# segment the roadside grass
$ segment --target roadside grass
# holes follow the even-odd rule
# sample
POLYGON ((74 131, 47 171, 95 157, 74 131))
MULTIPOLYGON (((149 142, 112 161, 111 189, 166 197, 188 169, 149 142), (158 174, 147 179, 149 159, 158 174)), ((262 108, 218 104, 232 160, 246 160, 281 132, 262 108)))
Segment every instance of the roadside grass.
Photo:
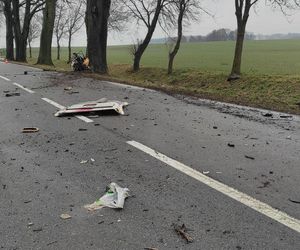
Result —
MULTIPOLYGON (((296 104, 300 102, 300 40, 290 40, 286 41, 247 41, 244 56, 244 74, 242 79, 230 83, 226 81, 230 69, 234 46, 233 42, 216 42, 206 43, 184 44, 182 49, 176 60, 174 73, 168 77, 166 68, 167 60, 167 49, 165 45, 151 45, 144 57, 142 62, 143 66, 139 72, 132 72, 130 50, 129 46, 111 46, 108 51, 109 65, 109 75, 103 76, 87 73, 85 75, 100 79, 112 80, 125 83, 164 91, 171 94, 183 94, 215 100, 291 113, 300 114, 300 106, 296 104)), ((71 71, 70 65, 66 63, 67 51, 64 47, 61 61, 54 60, 55 67, 37 66, 47 69, 67 72, 71 71)), ((33 59, 29 59, 28 63, 32 65, 36 62, 37 50, 33 50, 33 59)), ((84 51, 84 48, 72 48, 76 52, 84 51)), ((54 48, 53 58, 56 52, 54 48)))

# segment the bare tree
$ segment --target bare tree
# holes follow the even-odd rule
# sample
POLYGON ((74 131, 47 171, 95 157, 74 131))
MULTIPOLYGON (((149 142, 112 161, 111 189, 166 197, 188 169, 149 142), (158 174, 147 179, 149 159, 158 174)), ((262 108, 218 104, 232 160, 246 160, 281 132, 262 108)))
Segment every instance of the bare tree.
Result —
POLYGON ((93 71, 99 73, 104 74, 108 72, 107 61, 107 46, 108 24, 109 14, 110 12, 111 0, 87 0, 86 18, 85 18, 87 30, 87 48, 88 56, 90 60, 90 66, 93 71))
POLYGON ((28 36, 28 41, 29 53, 29 57, 32 58, 32 44, 38 37, 39 39, 41 29, 41 25, 38 19, 41 17, 39 16, 35 16, 30 24, 28 36))
POLYGON ((14 60, 14 42, 13 23, 13 19, 12 4, 12 0, 1 0, 1 1, 3 4, 3 10, 5 18, 6 32, 6 58, 9 60, 14 60))
POLYGON ((138 42, 138 43, 134 48, 133 52, 134 58, 133 70, 137 72, 140 68, 140 63, 141 59, 151 40, 154 32, 159 21, 159 18, 165 7, 169 2, 169 0, 122 0, 123 4, 127 7, 132 16, 136 19, 137 23, 138 24, 142 23, 147 29, 146 35, 144 39, 138 42))
POLYGON ((45 7, 43 13, 43 22, 41 35, 40 42, 40 47, 38 60, 37 64, 53 65, 52 58, 51 47, 52 49, 52 39, 53 35, 55 18, 56 4, 56 0, 45 0, 46 2, 45 7))
POLYGON ((210 14, 202 8, 199 2, 199 0, 174 0, 168 7, 169 13, 166 17, 171 19, 171 23, 174 23, 174 26, 177 26, 177 35, 176 39, 169 38, 173 40, 171 48, 169 53, 168 74, 171 74, 173 71, 173 65, 175 57, 179 51, 183 34, 183 29, 185 21, 188 24, 190 20, 194 20, 194 21, 198 19, 200 15, 200 11, 202 11, 208 14, 210 14), (173 20, 172 19, 176 19, 177 17, 177 21, 173 20))
POLYGON ((16 51, 16 60, 19 61, 26 61, 26 53, 30 24, 33 17, 36 13, 42 10, 44 5, 44 1, 29 0, 25 0, 21 2, 18 0, 12 0, 13 12, 13 25, 15 37, 16 51))
MULTIPOLYGON (((242 55, 245 36, 246 31, 246 27, 249 16, 250 11, 253 6, 259 2, 263 2, 260 0, 235 0, 235 5, 237 24, 237 34, 235 52, 233 64, 231 73, 228 79, 228 81, 239 79, 241 74, 241 69, 242 55)), ((267 0, 266 3, 268 3, 272 6, 276 8, 277 7, 285 14, 287 14, 286 10, 287 11, 295 8, 300 6, 300 0, 267 0)))
POLYGON ((126 11, 126 7, 121 0, 113 0, 111 3, 110 14, 108 22, 108 26, 109 30, 116 31, 120 32, 121 31, 125 29, 126 24, 130 17, 129 13, 126 11))
POLYGON ((61 48, 60 43, 61 39, 66 35, 67 29, 67 25, 69 21, 69 15, 65 15, 68 11, 68 7, 65 1, 60 0, 57 4, 56 13, 55 23, 54 28, 54 33, 56 38, 57 48, 57 60, 60 60, 60 52, 61 48))
POLYGON ((68 64, 69 62, 70 64, 72 51, 71 52, 72 39, 73 35, 80 30, 84 23, 84 7, 85 1, 83 0, 79 0, 79 1, 75 3, 69 4, 68 9, 69 9, 68 14, 68 19, 66 23, 67 34, 68 38, 68 64))

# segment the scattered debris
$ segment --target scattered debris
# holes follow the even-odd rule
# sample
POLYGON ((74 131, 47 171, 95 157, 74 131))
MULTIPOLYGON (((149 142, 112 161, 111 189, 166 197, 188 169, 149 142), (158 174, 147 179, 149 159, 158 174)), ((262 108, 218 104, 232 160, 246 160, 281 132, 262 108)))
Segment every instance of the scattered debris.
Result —
POLYGON ((71 218, 73 217, 68 214, 61 214, 60 217, 61 219, 66 220, 71 218))
POLYGON ((43 228, 41 227, 39 227, 32 230, 34 232, 39 232, 43 231, 43 228))
POLYGON ((289 198, 289 201, 293 203, 300 204, 300 201, 297 201, 289 198))
POLYGON ((186 240, 187 243, 191 243, 193 242, 193 238, 189 235, 187 233, 187 229, 184 223, 182 226, 174 225, 174 229, 176 233, 182 237, 182 238, 186 240))
POLYGON ((94 112, 109 111, 114 111, 120 115, 124 115, 125 114, 123 109, 124 107, 130 105, 126 102, 114 101, 106 101, 108 100, 104 98, 99 100, 76 104, 68 107, 59 111, 54 115, 58 117, 65 115, 71 114, 86 113, 94 112))
POLYGON ((20 93, 16 93, 18 92, 14 93, 7 93, 5 96, 5 97, 9 97, 20 96, 20 93))
POLYGON ((84 206, 87 210, 92 211, 100 209, 104 207, 114 208, 121 209, 124 207, 124 203, 126 198, 129 197, 129 189, 127 188, 123 188, 118 185, 115 183, 111 183, 107 188, 107 192, 101 198, 97 200, 92 204, 86 205, 84 206))
POLYGON ((264 185, 262 186, 257 187, 259 188, 265 188, 269 186, 270 186, 271 183, 268 181, 266 181, 262 183, 264 185))
POLYGON ((57 243, 58 243, 57 239, 56 241, 51 242, 47 244, 47 246, 57 243))
POLYGON ((273 117, 273 114, 271 113, 266 113, 262 115, 265 117, 273 117))
POLYGON ((83 128, 79 128, 78 131, 87 131, 87 129, 83 128))
POLYGON ((231 148, 235 147, 235 145, 231 143, 226 144, 229 146, 227 147, 233 147, 231 148))
POLYGON ((245 155, 245 158, 253 160, 255 160, 255 158, 251 156, 245 155))
POLYGON ((280 115, 280 118, 292 118, 294 116, 290 115, 280 115))
POLYGON ((25 127, 27 128, 23 128, 22 133, 34 133, 39 132, 39 128, 35 127, 25 127))

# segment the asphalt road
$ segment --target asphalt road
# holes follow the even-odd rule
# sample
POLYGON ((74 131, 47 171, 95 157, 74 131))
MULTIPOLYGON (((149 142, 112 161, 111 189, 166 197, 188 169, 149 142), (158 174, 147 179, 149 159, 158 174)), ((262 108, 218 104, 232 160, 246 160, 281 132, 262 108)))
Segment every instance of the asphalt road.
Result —
POLYGON ((272 117, 265 117, 266 111, 245 108, 178 96, 174 97, 159 92, 90 79, 75 73, 66 75, 52 72, 45 72, 23 66, 0 63, 0 249, 142 249, 146 248, 171 249, 300 249, 300 204, 291 201, 300 201, 300 117, 284 117, 274 112, 272 117), (90 124, 74 117, 54 118, 57 108, 42 99, 46 98, 64 106, 86 101, 97 100, 104 97, 114 100, 126 101, 130 103, 126 110, 126 116, 108 115, 90 118, 90 124), (123 211, 104 208, 95 212, 89 212, 83 207, 103 195, 106 187, 111 181, 130 189, 131 197, 127 199, 123 211), (173 224, 185 225, 194 241, 188 244, 173 230, 173 224), (37 134, 21 134, 23 127, 33 127, 41 129, 37 134), (66 212, 73 217, 65 221, 59 217, 66 212), (5 97, 7 93, 20 93, 20 96, 5 97), (65 91, 64 87, 72 87, 72 91, 65 91), (85 164, 81 164, 81 160, 90 160, 85 164))

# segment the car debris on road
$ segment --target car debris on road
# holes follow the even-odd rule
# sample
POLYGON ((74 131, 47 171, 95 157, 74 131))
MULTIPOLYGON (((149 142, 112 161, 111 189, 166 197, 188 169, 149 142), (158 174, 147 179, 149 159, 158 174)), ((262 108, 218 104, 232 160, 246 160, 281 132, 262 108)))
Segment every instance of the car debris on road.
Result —
POLYGON ((35 133, 39 132, 39 128, 35 127, 25 127, 27 128, 23 128, 22 133, 35 133))
POLYGON ((104 111, 114 111, 120 115, 124 115, 124 107, 130 105, 126 102, 114 101, 109 101, 105 98, 99 100, 86 102, 73 105, 66 108, 58 111, 55 115, 55 116, 60 117, 66 115, 76 114, 83 113, 99 112, 104 111))
POLYGON ((176 233, 182 237, 182 238, 186 240, 187 243, 191 243, 193 242, 193 238, 187 233, 187 229, 185 225, 186 224, 182 224, 182 226, 176 225, 174 225, 174 229, 176 233))
POLYGON ((64 220, 71 219, 73 217, 68 214, 61 214, 60 217, 63 221, 64 220))
POLYGON ((8 93, 4 96, 6 97, 9 97, 20 96, 20 93, 16 92, 17 93, 8 93))
POLYGON ((129 197, 129 189, 120 187, 119 185, 115 183, 111 183, 107 188, 107 192, 100 199, 96 200, 93 204, 89 204, 84 206, 88 211, 93 211, 98 210, 104 207, 114 208, 117 209, 121 209, 124 207, 125 199, 129 197))

